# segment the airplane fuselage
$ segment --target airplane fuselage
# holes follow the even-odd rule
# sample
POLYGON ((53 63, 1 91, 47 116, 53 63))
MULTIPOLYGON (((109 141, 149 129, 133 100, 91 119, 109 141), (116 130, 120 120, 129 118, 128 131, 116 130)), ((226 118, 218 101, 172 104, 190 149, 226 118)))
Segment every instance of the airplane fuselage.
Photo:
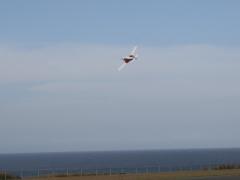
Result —
POLYGON ((121 71, 126 65, 127 64, 132 61, 137 59, 138 55, 136 54, 137 46, 135 46, 131 52, 131 53, 121 59, 125 62, 118 68, 118 71, 121 71))
POLYGON ((130 55, 124 58, 123 57, 123 61, 126 63, 128 63, 133 60, 134 60, 135 56, 134 55, 130 55))

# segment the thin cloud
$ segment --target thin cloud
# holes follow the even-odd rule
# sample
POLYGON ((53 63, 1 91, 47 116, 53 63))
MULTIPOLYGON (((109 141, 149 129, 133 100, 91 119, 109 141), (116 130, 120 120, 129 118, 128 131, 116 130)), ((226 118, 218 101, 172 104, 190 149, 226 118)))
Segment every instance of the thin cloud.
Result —
POLYGON ((8 46, 0 48, 0 84, 1 88, 0 101, 0 114, 2 123, 0 140, 5 149, 0 152, 9 151, 13 152, 40 151, 62 151, 62 144, 70 148, 64 150, 100 150, 127 149, 209 147, 220 147, 235 146, 239 136, 239 107, 240 87, 239 83, 240 53, 240 48, 228 48, 205 45, 195 45, 167 47, 139 47, 139 60, 130 64, 122 71, 118 73, 117 69, 121 63, 121 57, 127 54, 132 47, 126 47, 94 45, 67 44, 58 46, 48 46, 40 48, 26 49, 8 46), (8 143, 4 135, 9 134, 9 129, 13 131, 13 135, 8 135, 8 143), (53 146, 53 141, 58 144, 53 146))

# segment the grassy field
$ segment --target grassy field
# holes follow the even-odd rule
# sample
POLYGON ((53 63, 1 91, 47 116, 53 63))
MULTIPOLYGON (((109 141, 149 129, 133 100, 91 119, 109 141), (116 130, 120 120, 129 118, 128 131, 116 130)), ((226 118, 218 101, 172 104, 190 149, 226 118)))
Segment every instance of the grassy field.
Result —
POLYGON ((78 176, 58 177, 43 177, 31 178, 31 180, 47 180, 45 179, 52 180, 186 180, 184 179, 189 180, 193 178, 202 177, 206 177, 219 176, 217 177, 224 176, 239 176, 239 180, 240 178, 240 169, 232 169, 228 170, 219 170, 199 171, 188 171, 163 173, 159 173, 139 174, 133 174, 113 175, 100 175, 96 176, 92 175, 88 176, 78 176))

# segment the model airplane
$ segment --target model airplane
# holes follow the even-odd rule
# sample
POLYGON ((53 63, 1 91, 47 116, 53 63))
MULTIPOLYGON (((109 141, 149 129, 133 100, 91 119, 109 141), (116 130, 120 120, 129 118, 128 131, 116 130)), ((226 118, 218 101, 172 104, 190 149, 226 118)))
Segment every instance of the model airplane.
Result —
POLYGON ((136 53, 137 47, 138 46, 135 46, 132 51, 128 56, 122 58, 122 59, 124 62, 118 69, 118 71, 121 71, 126 65, 127 64, 132 61, 137 59, 138 57, 136 53))

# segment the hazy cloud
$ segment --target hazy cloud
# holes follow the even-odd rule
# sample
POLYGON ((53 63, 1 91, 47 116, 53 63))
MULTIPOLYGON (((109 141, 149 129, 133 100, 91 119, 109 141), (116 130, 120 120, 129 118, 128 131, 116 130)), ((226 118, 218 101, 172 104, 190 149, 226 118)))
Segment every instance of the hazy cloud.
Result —
POLYGON ((31 48, 19 46, 0 46, 0 116, 3 126, 0 127, 0 140, 4 147, 0 152, 81 150, 171 148, 200 147, 216 147, 239 146, 238 141, 240 134, 238 128, 240 124, 238 120, 240 116, 239 110, 240 98, 239 72, 240 64, 240 49, 233 47, 220 47, 205 45, 183 45, 171 47, 139 47, 139 60, 130 64, 121 72, 116 71, 121 62, 121 57, 126 55, 132 47, 128 47, 97 45, 63 44, 31 48), (9 128, 13 133, 9 135, 9 128), (8 141, 4 138, 8 134, 8 141))

